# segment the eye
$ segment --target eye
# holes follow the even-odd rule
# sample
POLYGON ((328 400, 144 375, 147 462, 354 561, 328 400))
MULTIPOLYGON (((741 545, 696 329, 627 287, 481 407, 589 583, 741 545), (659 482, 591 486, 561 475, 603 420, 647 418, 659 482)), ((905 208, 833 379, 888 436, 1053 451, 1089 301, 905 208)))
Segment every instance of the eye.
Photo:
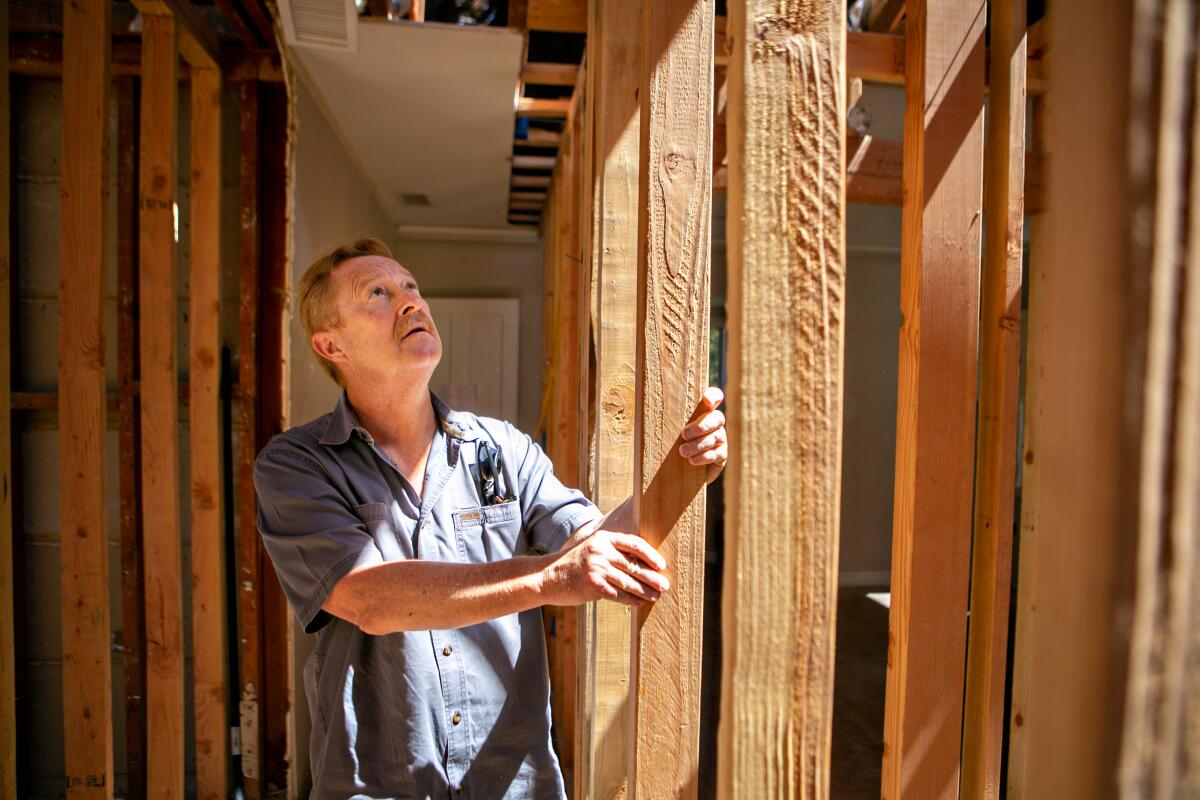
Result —
POLYGON ((415 281, 409 281, 405 283, 405 288, 410 291, 419 292, 418 287, 415 281))
POLYGON ((387 292, 385 288, 381 285, 376 285, 370 289, 369 296, 373 297, 380 296, 386 296, 387 292))

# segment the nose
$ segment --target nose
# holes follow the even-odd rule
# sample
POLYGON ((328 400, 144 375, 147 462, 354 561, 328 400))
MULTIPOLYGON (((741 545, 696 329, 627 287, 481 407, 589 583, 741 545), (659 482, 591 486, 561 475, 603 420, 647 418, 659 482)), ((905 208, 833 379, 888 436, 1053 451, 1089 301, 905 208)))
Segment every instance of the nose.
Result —
POLYGON ((397 314, 402 317, 407 316, 423 309, 420 300, 419 295, 412 291, 402 290, 399 296, 398 309, 397 314))

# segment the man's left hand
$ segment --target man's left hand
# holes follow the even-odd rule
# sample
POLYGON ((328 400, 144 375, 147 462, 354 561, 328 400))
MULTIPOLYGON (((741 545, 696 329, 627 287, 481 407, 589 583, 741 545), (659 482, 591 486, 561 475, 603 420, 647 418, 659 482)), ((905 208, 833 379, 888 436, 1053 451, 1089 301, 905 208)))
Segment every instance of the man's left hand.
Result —
POLYGON ((697 414, 685 427, 682 433, 683 444, 679 448, 680 455, 694 465, 707 467, 707 480, 710 484, 722 471, 728 459, 728 445, 724 414, 718 408, 724 399, 723 391, 716 387, 709 387, 702 396, 697 414))

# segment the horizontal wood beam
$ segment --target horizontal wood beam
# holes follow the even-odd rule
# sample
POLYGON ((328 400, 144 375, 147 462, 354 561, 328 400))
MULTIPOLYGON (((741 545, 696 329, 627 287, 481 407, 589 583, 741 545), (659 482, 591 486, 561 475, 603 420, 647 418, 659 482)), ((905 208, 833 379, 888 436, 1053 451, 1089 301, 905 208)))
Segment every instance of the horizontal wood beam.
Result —
POLYGON ((535 188, 549 188, 551 181, 551 176, 512 175, 510 185, 513 189, 535 188))
POLYGON ((871 31, 882 32, 895 32, 905 15, 905 0, 873 0, 868 12, 866 22, 866 28, 871 31))
MULTIPOLYGON (((905 47, 904 36, 884 33, 848 32, 846 45, 847 77, 858 77, 867 81, 899 86, 904 84, 905 66, 905 47)), ((1031 96, 1045 92, 1045 66, 1041 58, 1031 50, 1028 55, 1027 74, 1027 91, 1031 96)), ((989 55, 985 57, 985 86, 987 82, 989 55)))
MULTIPOLYGON (((62 39, 55 37, 44 37, 36 39, 15 39, 10 44, 10 73, 15 76, 41 78, 62 78, 62 39)), ((274 83, 283 82, 283 72, 277 56, 269 51, 261 49, 226 49, 222 56, 222 81, 228 83, 237 83, 250 80, 274 83)), ((119 42, 112 45, 110 74, 115 77, 141 76, 141 45, 137 42, 119 42)), ((191 66, 184 62, 177 70, 181 83, 190 82, 191 66)))
POLYGON ((512 168, 519 169, 553 170, 557 160, 556 156, 516 155, 512 157, 512 168))
POLYGON ((518 100, 517 115, 534 119, 567 119, 571 104, 570 99, 551 99, 523 97, 518 100))
POLYGON ((579 69, 578 65, 554 63, 527 62, 521 66, 520 80, 525 84, 574 86, 578 77, 579 69))
POLYGON ((134 5, 144 15, 167 15, 174 18, 178 27, 178 46, 180 54, 189 65, 213 69, 219 68, 221 61, 221 50, 219 41, 215 32, 204 20, 199 10, 188 0, 133 0, 134 5))
POLYGON ((588 18, 588 0, 526 0, 526 26, 528 30, 537 30, 574 33, 586 33, 588 18))
POLYGON ((538 201, 544 203, 547 197, 546 191, 512 191, 510 194, 510 200, 515 201, 538 201))

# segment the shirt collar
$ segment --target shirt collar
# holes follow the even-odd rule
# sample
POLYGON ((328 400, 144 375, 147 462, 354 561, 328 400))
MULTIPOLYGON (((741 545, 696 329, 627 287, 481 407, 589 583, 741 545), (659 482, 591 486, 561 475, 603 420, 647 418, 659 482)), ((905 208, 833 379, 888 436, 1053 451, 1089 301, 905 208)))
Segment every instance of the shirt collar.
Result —
MULTIPOLYGON (((326 431, 319 441, 323 445, 341 445, 348 441, 352 433, 357 431, 369 438, 369 433, 361 424, 349 403, 346 391, 343 389, 336 406, 332 413, 326 431)), ((452 410, 431 390, 430 395, 440 429, 449 436, 459 439, 466 439, 472 426, 469 417, 461 412, 452 410)))

